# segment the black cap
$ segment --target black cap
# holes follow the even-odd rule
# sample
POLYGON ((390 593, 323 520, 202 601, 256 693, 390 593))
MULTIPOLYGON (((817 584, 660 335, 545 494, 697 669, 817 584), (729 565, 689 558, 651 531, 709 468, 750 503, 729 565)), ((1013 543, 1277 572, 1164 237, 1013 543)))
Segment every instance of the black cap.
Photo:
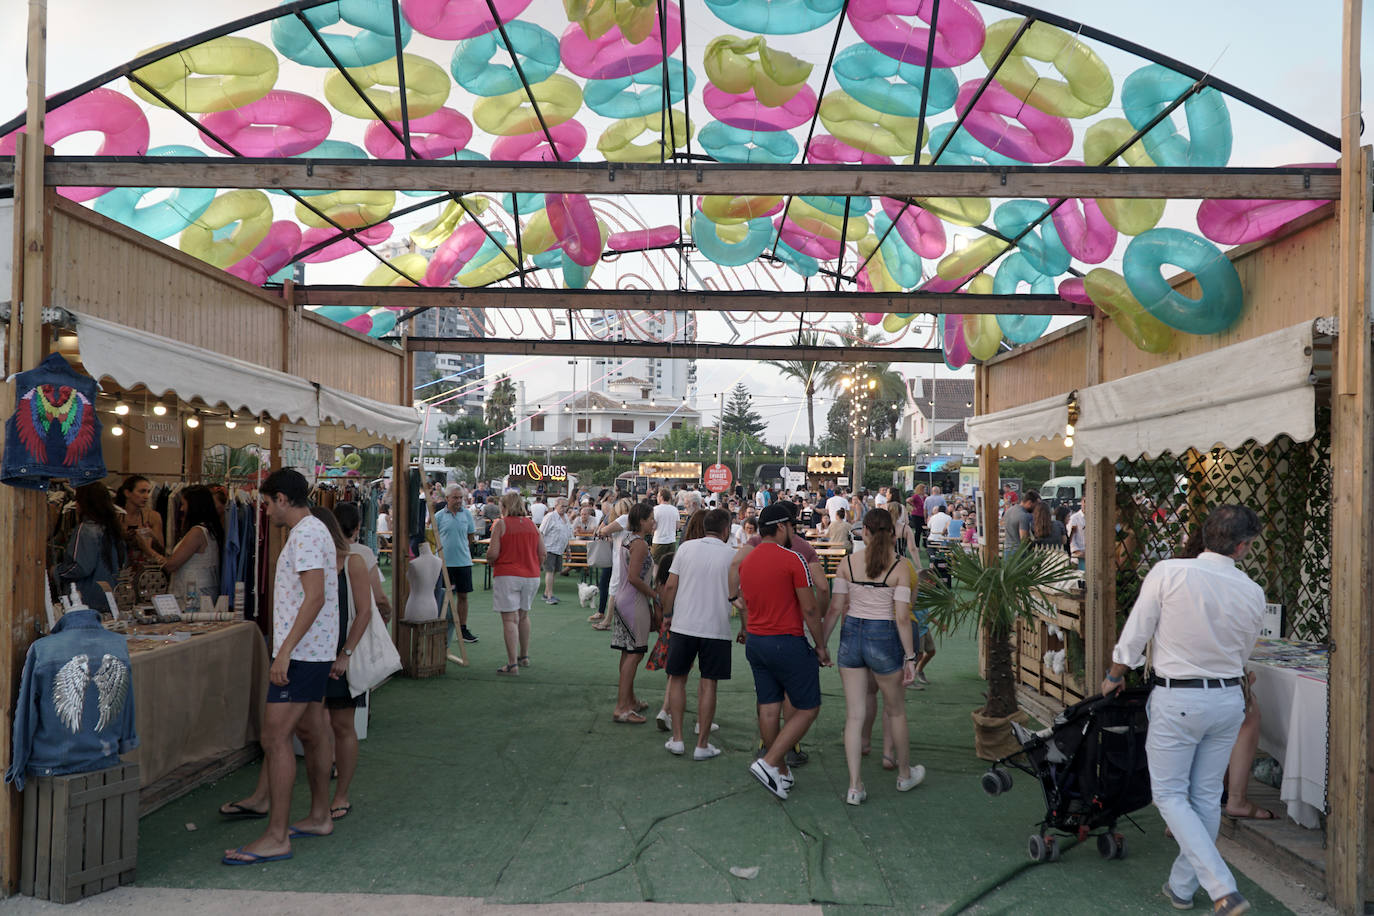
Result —
POLYGON ((772 503, 763 509, 758 518, 759 525, 773 525, 793 521, 794 515, 785 502, 772 503))

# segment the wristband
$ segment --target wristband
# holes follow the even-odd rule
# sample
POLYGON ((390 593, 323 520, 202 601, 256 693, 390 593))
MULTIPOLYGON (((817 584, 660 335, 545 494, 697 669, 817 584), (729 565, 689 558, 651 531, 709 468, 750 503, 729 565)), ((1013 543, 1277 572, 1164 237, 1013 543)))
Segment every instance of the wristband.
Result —
POLYGON ((918 657, 917 655, 904 656, 904 661, 908 663, 913 663, 917 661, 918 657))
POLYGON ((1114 676, 1109 673, 1106 676, 1106 680, 1112 683, 1121 683, 1123 680, 1123 678, 1118 676, 1114 676))

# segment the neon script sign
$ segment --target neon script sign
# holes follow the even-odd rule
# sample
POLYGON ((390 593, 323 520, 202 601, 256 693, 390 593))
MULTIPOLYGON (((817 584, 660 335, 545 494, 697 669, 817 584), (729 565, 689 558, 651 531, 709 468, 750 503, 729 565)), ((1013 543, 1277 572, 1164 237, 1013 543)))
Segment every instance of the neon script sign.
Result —
POLYGON ((520 477, 536 481, 547 479, 552 480, 567 480, 567 466, 555 465, 541 465, 537 462, 531 461, 526 464, 510 464, 508 476, 514 478, 520 477))

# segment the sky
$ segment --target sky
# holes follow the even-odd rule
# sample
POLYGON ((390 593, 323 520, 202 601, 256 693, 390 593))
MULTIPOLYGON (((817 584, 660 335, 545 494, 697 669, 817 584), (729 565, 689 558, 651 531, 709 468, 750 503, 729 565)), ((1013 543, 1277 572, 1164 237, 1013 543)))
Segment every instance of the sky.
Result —
MULTIPOLYGON (((1208 71, 1338 136, 1342 4, 1337 0, 1318 0, 1301 5, 1273 0, 1209 0, 1156 0, 1150 3, 1091 0, 1045 0, 1043 9, 1092 25, 1208 71)), ((214 3, 190 3, 167 0, 48 0, 47 94, 53 94, 116 66, 154 45, 175 40, 267 7, 263 0, 220 0, 214 3)), ((698 363, 699 407, 708 413, 715 394, 744 381, 769 424, 766 436, 771 442, 805 441, 806 422, 798 391, 769 368, 741 361, 705 361, 698 363)), ((1232 100, 1229 104, 1236 140, 1231 165, 1264 166, 1335 160, 1337 154, 1283 125, 1232 100)), ((25 103, 25 0, 6 0, 0 4, 0 122, 22 112, 25 103)), ((817 63, 814 84, 824 63, 832 30, 824 28, 804 36, 770 38, 768 42, 817 63)), ((643 286, 659 282, 634 255, 598 269, 597 279, 606 284, 630 282, 643 286)), ((701 0, 686 0, 689 22, 706 23, 688 31, 688 59, 699 63, 703 45, 713 37, 712 18, 701 0)), ((360 255, 307 275, 307 282, 357 282, 369 267, 360 255)), ((542 360, 489 357, 489 372, 507 370, 537 386, 542 360)), ((560 5, 554 0, 536 0, 525 15, 560 31, 560 5)), ((1143 62, 1095 44, 1119 81, 1143 62)), ((782 332, 787 321, 736 321, 742 339, 782 332)), ((1172 202, 1163 223, 1192 229, 1194 202, 1172 202)), ((702 317, 701 340, 729 339, 730 331, 719 318, 702 317)), ((1374 55, 1374 15, 1365 16, 1363 61, 1374 55)), ((904 366, 907 377, 954 374, 944 367, 904 366)), ((92 152, 79 137, 58 147, 68 153, 92 152)), ((828 399, 821 399, 816 407, 818 435, 824 432, 828 399)), ((930 329, 923 327, 903 343, 926 346, 930 329)), ((1009 15, 985 6, 979 7, 988 23, 1009 15)), ((714 265, 694 258, 692 265, 708 275, 714 265)), ((641 212, 652 216, 655 202, 640 201, 641 212)), ((837 314, 831 324, 848 326, 853 320, 837 314)), ((666 280, 676 284, 676 266, 671 264, 666 280)), ((523 337, 539 333, 528 321, 523 337)), ((671 212, 671 203, 659 202, 664 212, 671 212)))

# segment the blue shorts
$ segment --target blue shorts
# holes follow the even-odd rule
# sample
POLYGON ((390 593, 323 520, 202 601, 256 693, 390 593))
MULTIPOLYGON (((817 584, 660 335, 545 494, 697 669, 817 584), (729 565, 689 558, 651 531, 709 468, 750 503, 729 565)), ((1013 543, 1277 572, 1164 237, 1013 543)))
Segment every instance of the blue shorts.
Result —
POLYGON ((333 662, 309 662, 291 659, 289 663, 287 675, 288 681, 287 685, 281 686, 269 682, 267 694, 267 703, 306 703, 321 702, 325 697, 333 662))
POLYGON ((819 663, 814 650, 804 637, 792 635, 762 635, 748 634, 746 642, 746 656, 754 675, 757 703, 762 706, 781 703, 785 695, 794 708, 801 710, 815 709, 821 705, 819 677, 819 663))
MULTIPOLYGON (((880 620, 863 619, 847 615, 843 620, 837 662, 838 666, 844 668, 867 668, 875 674, 886 675, 899 670, 902 666, 904 652, 895 623, 892 619, 880 620)), ((913 622, 913 632, 917 625, 913 622)))

